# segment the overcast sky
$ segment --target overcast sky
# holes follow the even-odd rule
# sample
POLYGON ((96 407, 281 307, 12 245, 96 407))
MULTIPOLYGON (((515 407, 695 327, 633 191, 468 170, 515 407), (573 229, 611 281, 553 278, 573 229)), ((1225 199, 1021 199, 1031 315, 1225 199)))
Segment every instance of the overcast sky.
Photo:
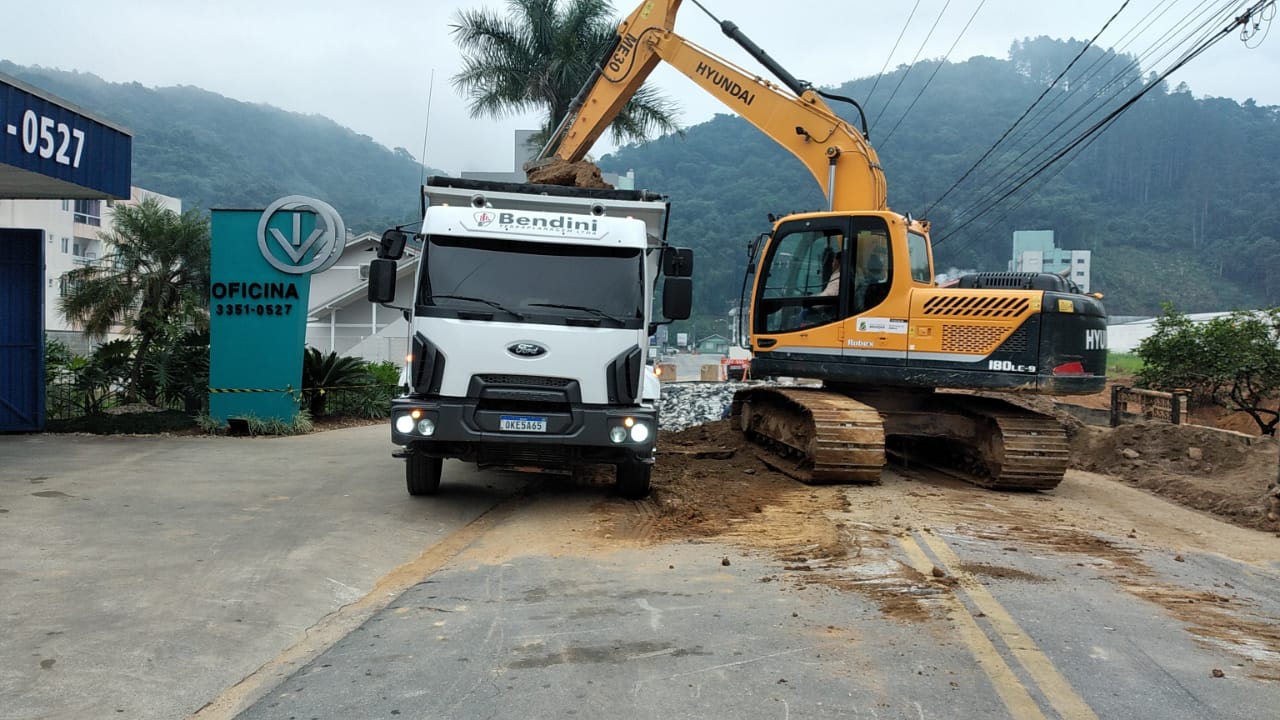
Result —
MULTIPOLYGON (((267 103, 294 112, 322 114, 389 147, 402 146, 421 159, 425 136, 426 164, 453 173, 469 170, 510 170, 513 163, 512 133, 516 128, 537 126, 537 118, 472 119, 449 78, 460 68, 460 57, 449 31, 459 8, 484 7, 506 11, 506 0, 313 0, 303 3, 270 0, 52 0, 45 2, 7 2, 0 25, 0 57, 21 64, 91 72, 111 82, 138 82, 146 86, 193 85, 242 101, 267 103)), ((702 4, 722 19, 731 19, 795 76, 819 85, 832 85, 912 62, 913 57, 940 58, 961 61, 978 54, 1004 58, 1012 41, 1030 36, 1090 39, 1120 7, 1123 0, 919 0, 702 0, 702 4), (914 8, 914 17, 896 50, 890 53, 914 8)), ((1196 96, 1213 95, 1280 105, 1280 32, 1267 39, 1264 27, 1247 45, 1234 32, 1170 79, 1188 82, 1196 96)), ((1097 43, 1139 55, 1158 41, 1161 33, 1201 7, 1248 7, 1252 2, 1185 0, 1132 0, 1097 43), (1139 35, 1134 28, 1154 23, 1139 35)), ((682 106, 681 125, 697 124, 726 109, 678 73, 660 66, 649 80, 682 106)), ((751 70, 757 68, 691 0, 685 0, 676 27, 677 33, 751 70)), ((619 17, 629 13, 639 0, 613 0, 619 17)), ((1168 67, 1170 58, 1145 70, 1168 67)), ((612 148, 597 144, 595 156, 612 148)))

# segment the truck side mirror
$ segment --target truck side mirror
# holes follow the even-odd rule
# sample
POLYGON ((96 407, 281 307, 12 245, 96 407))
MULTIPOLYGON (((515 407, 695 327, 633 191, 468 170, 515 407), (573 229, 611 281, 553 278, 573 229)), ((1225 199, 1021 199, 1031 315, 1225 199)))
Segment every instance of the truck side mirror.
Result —
POLYGON ((389 303, 394 299, 396 291, 396 278, 397 264, 395 260, 380 258, 370 261, 368 284, 368 301, 372 303, 389 303))
POLYGON ((663 274, 670 278, 688 278, 693 276, 693 253, 692 249, 668 247, 663 254, 663 274))
POLYGON ((693 284, 691 279, 687 277, 669 277, 664 281, 663 292, 663 315, 667 318, 673 320, 684 320, 689 318, 691 313, 693 284))
POLYGON ((407 234, 400 230, 396 229, 390 229, 383 232, 377 254, 379 258, 391 260, 398 260, 403 256, 405 247, 408 239, 407 234))

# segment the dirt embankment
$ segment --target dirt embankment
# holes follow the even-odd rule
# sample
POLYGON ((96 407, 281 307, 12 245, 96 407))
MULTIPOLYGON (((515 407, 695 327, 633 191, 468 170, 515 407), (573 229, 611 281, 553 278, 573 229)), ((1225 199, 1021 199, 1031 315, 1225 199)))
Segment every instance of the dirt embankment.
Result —
MULTIPOLYGON (((1190 412, 1192 424, 1173 425, 1160 421, 1137 422, 1113 428, 1085 425, 1047 396, 998 396, 1060 419, 1067 428, 1072 448, 1070 468, 1102 474, 1237 525, 1259 530, 1280 532, 1280 449, 1275 438, 1260 436, 1258 427, 1246 413, 1231 413, 1218 408, 1203 408, 1190 412)), ((1092 395, 1063 398, 1067 403, 1095 409, 1110 409, 1110 387, 1106 391, 1092 395)))
POLYGON ((1280 464, 1275 440, 1191 425, 1174 425, 1151 422, 1109 428, 1081 427, 1072 432, 1073 467, 1110 476, 1130 485, 1150 491, 1189 507, 1213 514, 1236 525, 1267 531, 1280 531, 1280 490, 1276 484, 1280 464))

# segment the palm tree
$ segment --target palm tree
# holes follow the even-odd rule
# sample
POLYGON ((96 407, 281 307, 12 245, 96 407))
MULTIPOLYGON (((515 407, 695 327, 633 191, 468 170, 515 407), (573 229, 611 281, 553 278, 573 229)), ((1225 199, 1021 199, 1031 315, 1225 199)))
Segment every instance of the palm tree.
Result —
MULTIPOLYGON (((615 41, 618 22, 611 17, 612 8, 608 0, 507 0, 506 16, 480 9, 459 11, 451 31, 464 55, 464 69, 450 79, 456 88, 471 95, 470 110, 472 117, 500 118, 522 112, 544 110, 547 114, 537 142, 544 142, 570 110, 571 102, 591 75, 602 55, 615 41)), ((635 93, 610 126, 615 144, 644 140, 655 131, 665 133, 680 131, 675 122, 677 105, 646 84, 635 93)))
POLYGON ((66 275, 67 293, 60 304, 63 315, 91 338, 102 338, 116 327, 134 335, 136 345, 130 376, 130 391, 135 394, 143 389, 142 369, 156 342, 163 340, 168 330, 177 327, 208 328, 207 305, 210 269, 210 237, 208 221, 194 210, 180 215, 166 208, 156 198, 148 198, 135 205, 116 205, 111 231, 100 237, 109 251, 99 264, 77 268, 66 275))

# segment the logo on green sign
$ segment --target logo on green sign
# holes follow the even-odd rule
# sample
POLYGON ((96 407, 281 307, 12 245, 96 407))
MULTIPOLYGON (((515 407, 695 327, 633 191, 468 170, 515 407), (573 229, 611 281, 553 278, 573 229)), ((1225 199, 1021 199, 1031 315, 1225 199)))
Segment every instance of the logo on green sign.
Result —
POLYGON ((271 204, 261 215, 257 231, 258 245, 264 259, 271 265, 282 272, 299 275, 323 271, 333 266, 342 254, 346 238, 346 229, 338 213, 328 204, 312 198, 295 195, 280 198, 271 204), (275 214, 292 212, 291 234, 269 225, 275 214), (317 221, 313 230, 304 238, 302 231, 302 212, 314 213, 317 221))

